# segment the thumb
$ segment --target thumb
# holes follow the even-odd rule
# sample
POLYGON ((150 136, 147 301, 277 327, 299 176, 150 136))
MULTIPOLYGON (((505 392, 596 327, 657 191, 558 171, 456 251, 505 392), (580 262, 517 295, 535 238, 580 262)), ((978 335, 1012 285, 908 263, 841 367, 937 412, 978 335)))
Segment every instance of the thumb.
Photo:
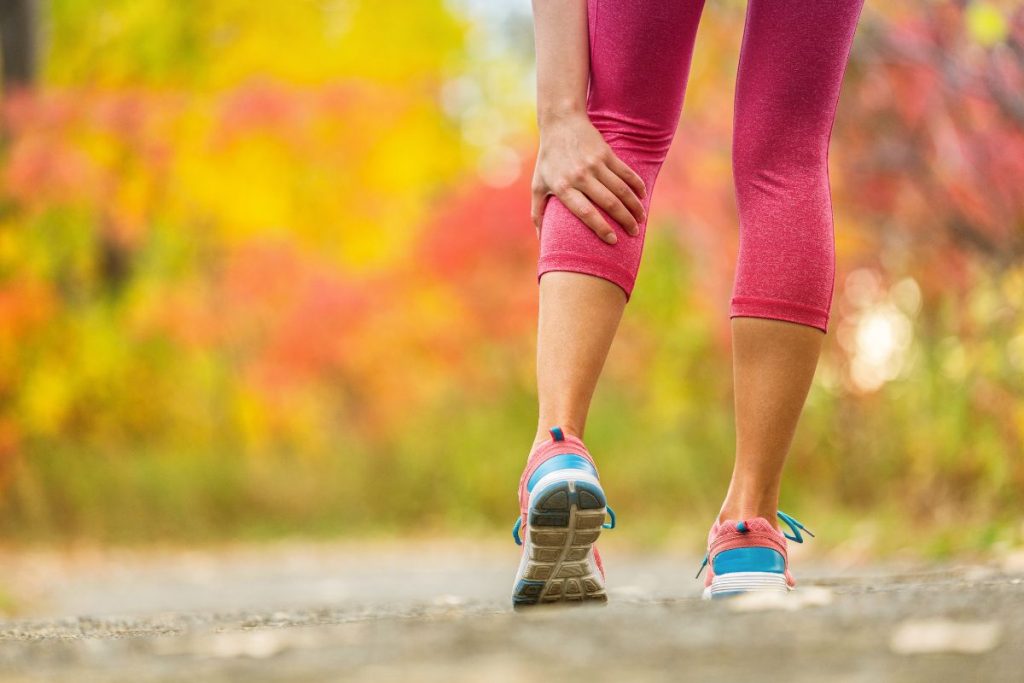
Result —
POLYGON ((538 189, 532 192, 531 209, 531 219, 535 228, 538 241, 540 238, 541 229, 544 213, 549 195, 538 189))

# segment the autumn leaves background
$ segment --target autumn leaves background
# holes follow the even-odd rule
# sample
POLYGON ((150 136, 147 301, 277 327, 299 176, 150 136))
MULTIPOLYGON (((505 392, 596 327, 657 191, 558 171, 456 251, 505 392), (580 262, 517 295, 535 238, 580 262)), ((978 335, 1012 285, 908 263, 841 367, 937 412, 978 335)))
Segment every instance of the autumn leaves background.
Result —
MULTIPOLYGON (((533 366, 537 246, 529 215, 529 176, 535 151, 530 9, 527 2, 308 0, 288 3, 50 0, 41 4, 40 72, 28 88, 4 88, 0 153, 0 534, 11 540, 197 540, 290 534, 495 533, 514 510, 514 485, 535 426, 533 366)), ((853 555, 908 551, 935 555, 1006 548, 1022 542, 1024 458, 1024 12, 1017 3, 930 1, 867 6, 844 84, 830 155, 839 259, 831 337, 790 460, 783 507, 813 517, 820 546, 853 555)), ((638 283, 597 396, 587 435, 622 520, 644 518, 652 524, 622 526, 639 543, 697 539, 728 473, 732 435, 727 312, 737 234, 730 165, 732 88, 744 3, 722 1, 706 7, 679 134, 660 178, 638 283)))

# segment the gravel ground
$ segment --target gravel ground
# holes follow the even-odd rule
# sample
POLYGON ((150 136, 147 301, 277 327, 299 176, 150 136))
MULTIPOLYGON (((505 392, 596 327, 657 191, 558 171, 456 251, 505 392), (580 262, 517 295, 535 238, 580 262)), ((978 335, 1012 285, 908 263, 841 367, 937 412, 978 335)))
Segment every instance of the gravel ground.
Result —
POLYGON ((513 612, 508 601, 517 549, 459 541, 424 544, 285 544, 186 552, 170 550, 122 551, 7 552, 0 555, 0 582, 15 599, 16 616, 0 621, 0 681, 351 681, 504 682, 542 675, 546 680, 615 681, 1023 681, 1024 676, 1024 571, 1021 558, 985 565, 851 567, 820 559, 794 557, 799 589, 784 600, 740 599, 706 602, 699 599, 700 583, 691 579, 699 558, 606 549, 610 601, 608 605, 513 612))

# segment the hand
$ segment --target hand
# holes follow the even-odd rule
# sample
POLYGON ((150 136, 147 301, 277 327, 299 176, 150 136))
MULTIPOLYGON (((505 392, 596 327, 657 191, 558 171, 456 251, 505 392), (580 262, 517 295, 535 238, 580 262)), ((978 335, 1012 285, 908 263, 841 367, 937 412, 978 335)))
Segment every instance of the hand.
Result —
POLYGON ((543 214, 548 195, 554 194, 575 215, 609 245, 618 241, 614 230, 595 207, 599 206, 618 222, 629 235, 639 235, 639 222, 646 219, 641 201, 647 194, 643 180, 615 154, 584 113, 580 112, 550 120, 542 126, 538 156, 532 184, 531 216, 539 240, 543 214))

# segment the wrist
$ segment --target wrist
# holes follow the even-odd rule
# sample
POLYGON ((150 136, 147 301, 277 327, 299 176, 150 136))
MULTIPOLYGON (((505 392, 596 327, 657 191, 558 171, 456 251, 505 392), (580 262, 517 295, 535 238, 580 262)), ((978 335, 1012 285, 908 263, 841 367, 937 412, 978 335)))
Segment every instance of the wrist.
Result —
POLYGON ((537 116, 538 125, 542 127, 550 123, 573 118, 586 114, 586 108, 585 104, 576 100, 559 100, 561 101, 547 102, 538 105, 537 116))

